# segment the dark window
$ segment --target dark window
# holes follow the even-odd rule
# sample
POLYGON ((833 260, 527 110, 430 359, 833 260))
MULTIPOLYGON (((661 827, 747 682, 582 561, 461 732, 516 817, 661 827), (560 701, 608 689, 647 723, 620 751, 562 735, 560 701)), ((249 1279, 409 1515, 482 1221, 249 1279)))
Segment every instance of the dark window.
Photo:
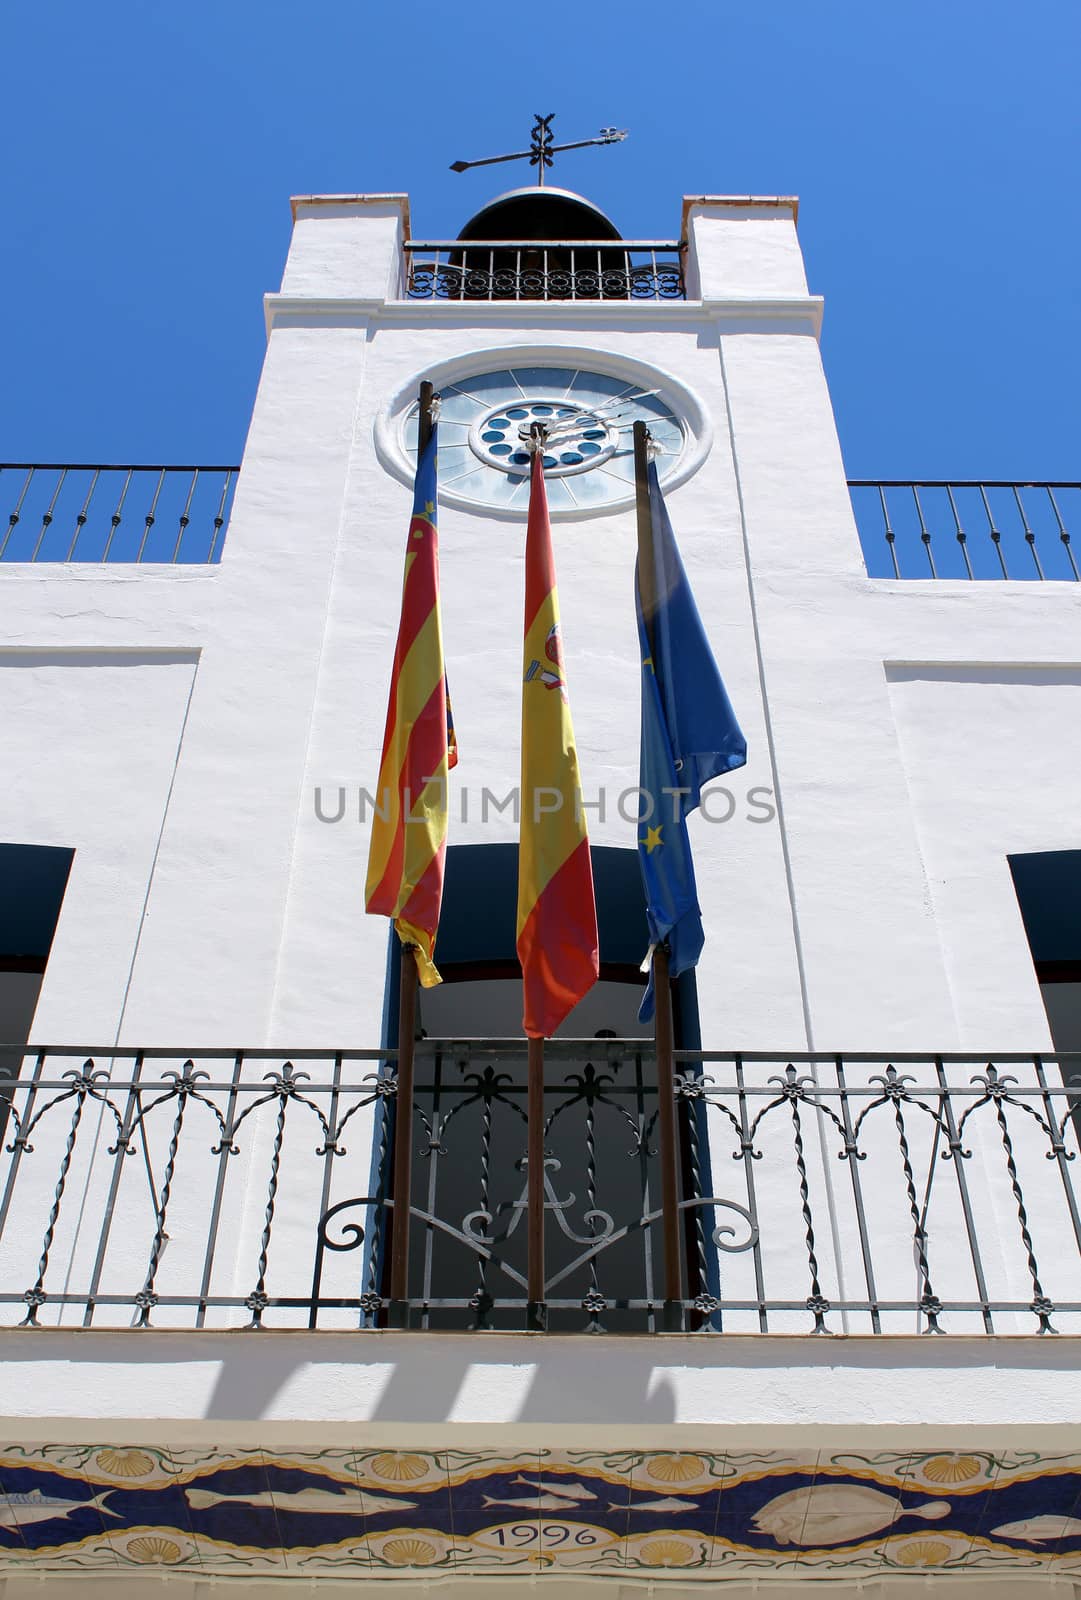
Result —
POLYGON ((64 848, 0 843, 0 1134, 7 1117, 7 1102, 2 1083, 19 1074, 23 1046, 28 1041, 42 981, 68 879, 74 851, 64 848))
MULTIPOLYGON (((1077 1060, 1063 1063, 1064 1078, 1081 1080, 1081 849, 1016 855, 1008 858, 1054 1045, 1059 1054, 1078 1053, 1077 1060)), ((1074 1114, 1081 1119, 1081 1107, 1074 1114)))

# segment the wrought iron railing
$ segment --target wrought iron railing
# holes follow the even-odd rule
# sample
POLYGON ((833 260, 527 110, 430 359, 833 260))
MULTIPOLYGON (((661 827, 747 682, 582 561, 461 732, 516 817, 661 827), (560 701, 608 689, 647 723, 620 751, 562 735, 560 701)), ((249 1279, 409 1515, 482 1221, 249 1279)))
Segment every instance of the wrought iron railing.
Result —
MULTIPOLYGON (((1079 1137, 1072 1116, 1081 1057, 679 1054, 676 1088, 681 1127, 681 1294, 674 1322, 663 1304, 656 1073, 646 1041, 549 1042, 544 1093, 546 1314, 548 1328, 620 1332, 675 1326, 696 1332, 1049 1333, 1081 1329, 1081 1216, 1074 1176, 1079 1137)), ((70 1048, 0 1056, 7 1065, 5 1150, 0 1176, 0 1318, 25 1325, 369 1327, 387 1322, 388 1230, 395 1225, 390 1157, 396 1084, 392 1053, 88 1051, 70 1048)), ((408 1325, 424 1328, 523 1328, 527 1310, 525 1041, 417 1044, 408 1325)))
POLYGON ((855 480, 849 486, 869 573, 877 577, 909 578, 1012 579, 1078 581, 1081 576, 1069 529, 1081 526, 1081 481, 1016 482, 987 480, 855 480))
POLYGON ((238 470, 236 466, 187 466, 2 463, 0 467, 0 561, 23 562, 204 564, 219 561, 238 470))
POLYGON ((683 246, 677 241, 412 241, 406 241, 406 295, 413 299, 489 301, 684 300, 683 246))

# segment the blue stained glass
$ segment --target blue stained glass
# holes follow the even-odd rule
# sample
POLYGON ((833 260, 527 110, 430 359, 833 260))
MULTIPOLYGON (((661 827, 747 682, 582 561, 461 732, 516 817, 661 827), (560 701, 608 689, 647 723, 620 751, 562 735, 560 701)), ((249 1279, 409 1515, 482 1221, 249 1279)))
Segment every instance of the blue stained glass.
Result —
POLYGON ((528 453, 521 451, 516 451, 510 458, 511 463, 518 465, 527 465, 530 459, 528 453))
POLYGON ((584 459, 582 455, 574 451, 569 451, 562 454, 560 458, 561 464, 568 465, 580 464, 584 459))
POLYGON ((584 431, 583 438, 589 440, 601 440, 607 437, 605 429, 592 429, 584 431))
POLYGON ((552 406, 543 404, 534 404, 531 409, 534 415, 539 416, 547 416, 552 414, 554 408, 552 406))
POLYGON ((504 429, 509 426, 508 420, 502 416, 489 419, 487 426, 496 429, 504 429))
POLYGON ((601 448, 598 444, 590 442, 588 440, 580 445, 581 455, 590 457, 599 454, 601 448))
POLYGON ((580 414, 572 408, 566 407, 561 407, 557 409, 557 416, 564 418, 580 414))
POLYGON ((509 444, 503 443, 497 443, 492 445, 490 452, 492 455, 501 456, 509 454, 512 448, 509 444))
POLYGON ((508 410, 506 414, 509 419, 520 420, 527 418, 530 413, 524 408, 516 407, 508 410))
POLYGON ((556 467, 558 463, 556 457, 545 455, 543 458, 543 465, 546 469, 550 469, 556 467))
POLYGON ((505 438, 505 433, 502 431, 486 431, 482 436, 483 442, 490 444, 494 444, 502 442, 505 438))

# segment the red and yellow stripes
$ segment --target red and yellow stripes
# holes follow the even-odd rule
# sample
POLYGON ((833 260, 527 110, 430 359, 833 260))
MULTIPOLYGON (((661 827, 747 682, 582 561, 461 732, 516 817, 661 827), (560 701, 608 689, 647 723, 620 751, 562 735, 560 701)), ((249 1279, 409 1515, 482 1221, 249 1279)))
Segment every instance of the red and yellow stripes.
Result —
POLYGON ((563 664, 554 562, 541 455, 533 455, 525 563, 526 580, 517 948, 523 974, 524 1032, 531 1038, 550 1036, 598 978, 599 942, 588 838, 581 802, 581 785, 563 664))
POLYGON ((436 435, 434 430, 417 469, 414 505, 408 536, 400 622, 393 667, 366 882, 366 911, 393 917, 400 940, 415 947, 419 979, 428 988, 442 981, 432 960, 441 906, 448 813, 448 771, 458 760, 446 689, 439 596, 438 538, 436 524, 436 435))

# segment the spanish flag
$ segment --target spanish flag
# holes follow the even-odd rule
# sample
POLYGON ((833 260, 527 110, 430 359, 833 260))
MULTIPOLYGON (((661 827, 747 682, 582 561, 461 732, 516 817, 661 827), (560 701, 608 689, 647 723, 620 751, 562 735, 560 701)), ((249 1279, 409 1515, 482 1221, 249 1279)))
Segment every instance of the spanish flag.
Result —
POLYGON ((581 785, 563 663, 556 582, 541 451, 533 454, 525 562, 525 622, 517 949, 523 973, 524 1031, 529 1038, 549 1037, 597 980, 599 970, 598 931, 588 839, 581 802, 581 785))
POLYGON ((439 596, 438 537, 436 523, 436 427, 419 459, 405 562, 401 614, 393 667, 366 884, 366 911, 392 917, 400 940, 414 947, 420 981, 427 988, 442 981, 432 959, 441 906, 448 813, 448 771, 456 764, 457 750, 446 687, 439 596))

